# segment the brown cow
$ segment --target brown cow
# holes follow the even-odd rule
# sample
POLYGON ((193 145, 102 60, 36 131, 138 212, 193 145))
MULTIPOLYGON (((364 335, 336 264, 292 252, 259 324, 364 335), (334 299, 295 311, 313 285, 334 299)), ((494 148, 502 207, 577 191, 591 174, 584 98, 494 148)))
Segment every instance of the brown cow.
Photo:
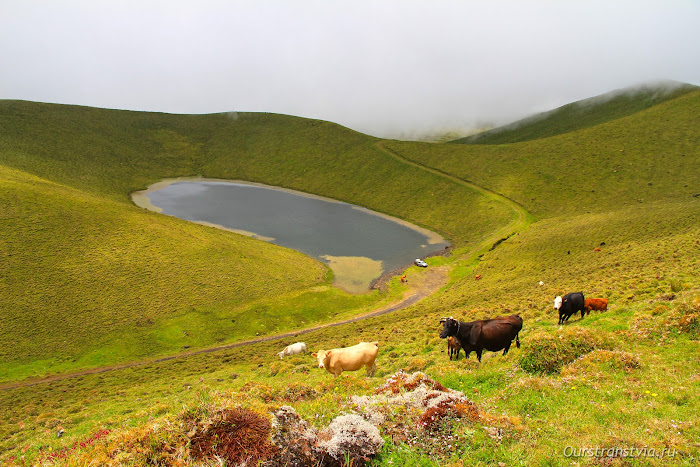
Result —
POLYGON ((606 311, 608 304, 608 299, 602 298, 593 298, 591 299, 585 299, 584 303, 584 307, 586 311, 590 313, 591 310, 606 311))
POLYGON ((468 359, 472 350, 476 351, 477 357, 480 363, 483 350, 496 351, 504 350, 503 355, 507 354, 513 339, 517 340, 515 346, 520 347, 518 333, 522 329, 523 321, 518 314, 504 317, 466 322, 462 322, 452 318, 444 318, 440 321, 444 323, 440 338, 455 336, 459 339, 468 359))
POLYGON ((460 341, 454 336, 449 336, 447 340, 448 351, 450 360, 453 360, 453 355, 457 361, 459 357, 459 353, 462 348, 460 341))

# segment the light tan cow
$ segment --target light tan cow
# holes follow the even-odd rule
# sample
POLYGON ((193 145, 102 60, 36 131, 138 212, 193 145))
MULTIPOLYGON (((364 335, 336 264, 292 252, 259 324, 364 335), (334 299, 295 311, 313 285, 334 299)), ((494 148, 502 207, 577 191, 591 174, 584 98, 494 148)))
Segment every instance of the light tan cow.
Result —
POLYGON ((320 350, 316 353, 312 353, 312 356, 316 358, 318 362, 319 368, 324 368, 336 377, 340 375, 343 371, 356 371, 365 365, 367 372, 367 376, 373 376, 376 368, 376 358, 378 354, 378 342, 372 342, 370 343, 362 342, 354 346, 329 350, 320 350))

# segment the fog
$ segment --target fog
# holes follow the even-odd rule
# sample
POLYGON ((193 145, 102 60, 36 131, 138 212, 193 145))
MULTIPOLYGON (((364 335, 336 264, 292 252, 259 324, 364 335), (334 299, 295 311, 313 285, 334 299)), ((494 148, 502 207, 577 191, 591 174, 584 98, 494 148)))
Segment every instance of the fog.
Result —
POLYGON ((274 112, 333 121, 361 132, 383 137, 412 138, 449 130, 460 132, 501 124, 621 88, 664 79, 700 85, 700 2, 692 0, 582 1, 529 0, 489 1, 244 1, 170 0, 74 1, 0 0, 0 99, 19 99, 110 108, 178 113, 204 113, 244 111, 274 112))

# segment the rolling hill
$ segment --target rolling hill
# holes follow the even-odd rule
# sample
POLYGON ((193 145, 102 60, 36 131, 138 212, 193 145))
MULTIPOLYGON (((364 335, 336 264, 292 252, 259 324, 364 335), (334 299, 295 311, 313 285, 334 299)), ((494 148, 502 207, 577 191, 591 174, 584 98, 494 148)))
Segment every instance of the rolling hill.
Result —
POLYGON ((663 102, 697 90, 697 86, 671 81, 662 81, 613 91, 602 95, 579 101, 502 126, 452 141, 463 144, 500 144, 513 143, 548 137, 579 130, 631 115, 663 102))
POLYGON ((410 408, 393 407, 379 426, 385 444, 372 465, 571 465, 691 465, 698 460, 700 368, 695 357, 700 349, 700 113, 700 90, 690 90, 650 102, 651 91, 630 97, 624 106, 590 103, 588 118, 573 122, 570 111, 549 115, 533 140, 512 129, 513 143, 441 144, 378 140, 330 123, 271 114, 164 115, 12 101, 0 101, 0 241, 3 305, 0 404, 5 415, 0 427, 0 461, 21 466, 23 461, 77 465, 99 462, 109 465, 207 465, 191 452, 192 424, 212 424, 222 412, 240 406, 264 416, 287 404, 319 430, 342 412, 358 412, 357 396, 369 396, 400 371, 422 373, 469 398, 478 417, 447 414, 437 430, 420 429, 410 408), (448 236, 455 246, 451 257, 431 258, 428 270, 409 269, 409 284, 420 283, 437 265, 450 269, 450 281, 439 292, 411 306, 385 315, 303 335, 311 350, 351 345, 360 341, 381 341, 376 377, 351 372, 334 379, 305 354, 280 360, 276 354, 291 338, 159 361, 155 357, 182 352, 186 330, 193 349, 294 328, 306 317, 305 325, 332 321, 337 314, 356 315, 398 296, 402 286, 393 280, 388 291, 353 297, 333 289, 325 267, 290 250, 137 209, 127 195, 159 179, 190 175, 249 180, 296 189, 348 201, 403 218, 448 236), (440 317, 453 316, 465 320, 516 313, 525 320, 520 349, 470 360, 449 361, 438 335, 440 317), (557 327, 553 296, 576 290, 610 299, 611 308, 557 327), (674 457, 566 456, 566 448, 630 446, 673 449, 674 457), (42 382, 31 377, 136 360, 139 366, 42 382), (239 334, 229 323, 234 316, 249 317, 239 334), (287 274, 290 281, 269 280, 287 274))

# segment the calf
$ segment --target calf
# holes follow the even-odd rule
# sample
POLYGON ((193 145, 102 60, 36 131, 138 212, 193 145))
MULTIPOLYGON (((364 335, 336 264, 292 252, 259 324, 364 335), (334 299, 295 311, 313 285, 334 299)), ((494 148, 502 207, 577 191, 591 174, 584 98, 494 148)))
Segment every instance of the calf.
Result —
POLYGON ((307 352, 307 345, 303 342, 297 342, 286 347, 285 349, 278 353, 281 360, 283 357, 307 352))
POLYGON ((585 310, 589 313, 593 310, 602 311, 607 311, 608 299, 602 298, 594 298, 590 299, 584 299, 584 306, 585 310))
POLYGON ((343 371, 354 371, 359 369, 363 366, 366 366, 367 376, 373 376, 376 368, 376 358, 378 354, 378 342, 372 342, 370 343, 362 342, 354 346, 329 350, 321 350, 311 355, 317 359, 319 368, 324 368, 336 377, 340 375, 343 371))
POLYGON ((447 342, 448 352, 450 360, 453 360, 453 356, 455 357, 454 360, 458 360, 460 351, 462 347, 460 342, 455 336, 451 336, 447 338, 447 342))
POLYGON ((519 349, 520 345, 518 334, 522 328, 523 322, 522 318, 517 315, 467 322, 462 322, 450 317, 442 319, 443 327, 440 338, 455 336, 460 342, 468 359, 472 350, 476 351, 477 357, 480 363, 483 350, 494 351, 503 350, 503 355, 507 354, 514 338, 519 349))
POLYGON ((584 319, 586 311, 584 303, 586 302, 582 292, 564 294, 564 297, 555 297, 554 307, 559 310, 559 320, 558 324, 560 325, 569 319, 571 315, 575 314, 577 311, 581 311, 581 318, 584 319))

